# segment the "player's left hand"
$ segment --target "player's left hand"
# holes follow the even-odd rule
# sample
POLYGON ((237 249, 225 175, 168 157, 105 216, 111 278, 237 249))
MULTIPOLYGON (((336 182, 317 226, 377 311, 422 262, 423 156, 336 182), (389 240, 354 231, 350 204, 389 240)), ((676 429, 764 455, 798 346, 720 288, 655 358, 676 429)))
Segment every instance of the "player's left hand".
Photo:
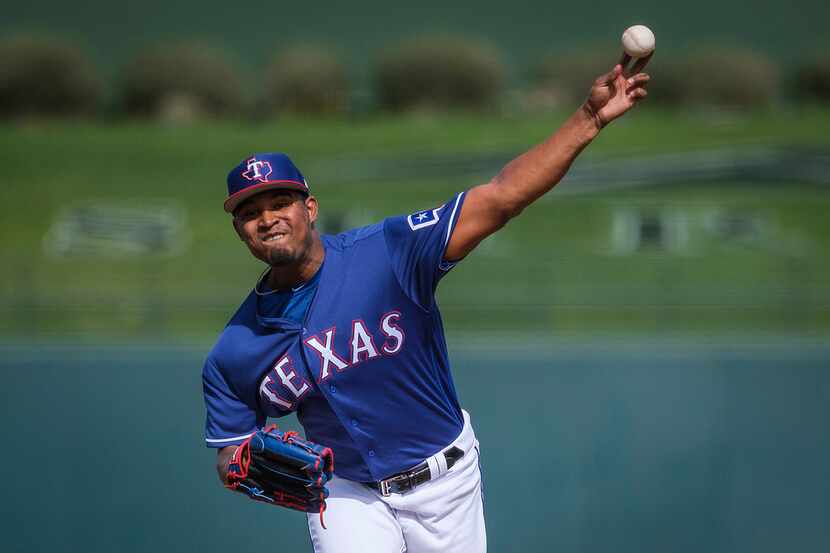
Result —
POLYGON ((310 513, 317 512, 324 527, 322 515, 326 507, 325 500, 329 492, 325 485, 332 478, 334 465, 333 453, 330 448, 302 439, 294 432, 282 432, 273 424, 253 434, 234 451, 228 466, 226 487, 244 493, 255 500, 310 513))
POLYGON ((596 79, 585 102, 585 108, 596 120, 597 126, 601 128, 622 115, 647 96, 646 86, 651 77, 641 71, 652 56, 648 56, 637 61, 630 71, 624 71, 622 64, 618 64, 608 73, 601 76, 596 79))

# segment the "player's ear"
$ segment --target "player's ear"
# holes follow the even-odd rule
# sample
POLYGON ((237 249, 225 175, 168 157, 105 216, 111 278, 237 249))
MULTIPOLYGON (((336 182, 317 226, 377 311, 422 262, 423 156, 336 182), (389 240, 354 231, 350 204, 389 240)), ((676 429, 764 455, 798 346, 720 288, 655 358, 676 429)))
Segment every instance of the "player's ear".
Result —
POLYGON ((311 225, 315 224, 318 214, 318 203, 315 196, 310 195, 306 197, 304 202, 308 212, 311 225))

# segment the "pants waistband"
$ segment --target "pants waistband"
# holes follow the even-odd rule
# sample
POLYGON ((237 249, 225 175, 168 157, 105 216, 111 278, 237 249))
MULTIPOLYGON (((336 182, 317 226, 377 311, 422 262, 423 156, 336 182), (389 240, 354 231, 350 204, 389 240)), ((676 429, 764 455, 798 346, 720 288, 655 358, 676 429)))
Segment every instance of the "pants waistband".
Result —
POLYGON ((391 476, 381 481, 368 483, 367 485, 381 492, 386 497, 392 493, 403 493, 412 489, 416 486, 427 481, 437 478, 448 472, 453 465, 473 448, 477 442, 470 421, 469 413, 462 409, 464 423, 461 433, 451 444, 411 469, 391 476))

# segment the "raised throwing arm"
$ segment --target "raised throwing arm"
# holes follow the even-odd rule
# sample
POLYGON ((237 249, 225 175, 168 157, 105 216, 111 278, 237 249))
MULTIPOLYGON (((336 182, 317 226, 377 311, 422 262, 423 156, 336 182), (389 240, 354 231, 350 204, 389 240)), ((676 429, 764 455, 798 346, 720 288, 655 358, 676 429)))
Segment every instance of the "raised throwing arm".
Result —
POLYGON ((646 86, 650 76, 641 72, 649 58, 644 58, 636 63, 631 71, 632 77, 624 74, 622 65, 617 65, 608 73, 596 79, 584 104, 550 137, 508 163, 490 182, 475 187, 468 191, 457 224, 445 252, 445 259, 449 261, 459 260, 475 248, 482 240, 502 227, 526 207, 554 187, 564 176, 577 156, 596 136, 603 127, 626 112, 647 95, 646 86))

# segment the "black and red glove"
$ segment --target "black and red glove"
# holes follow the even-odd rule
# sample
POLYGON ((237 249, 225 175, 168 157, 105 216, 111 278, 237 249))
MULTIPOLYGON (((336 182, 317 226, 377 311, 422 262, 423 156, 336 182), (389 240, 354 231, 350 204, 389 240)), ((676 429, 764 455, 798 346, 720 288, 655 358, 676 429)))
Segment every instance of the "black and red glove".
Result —
POLYGON ((326 506, 325 500, 329 493, 325 485, 332 477, 334 460, 332 449, 302 439, 294 432, 280 432, 275 424, 256 432, 238 447, 229 461, 227 481, 227 487, 246 494, 252 499, 301 511, 320 513, 321 519, 326 506))

